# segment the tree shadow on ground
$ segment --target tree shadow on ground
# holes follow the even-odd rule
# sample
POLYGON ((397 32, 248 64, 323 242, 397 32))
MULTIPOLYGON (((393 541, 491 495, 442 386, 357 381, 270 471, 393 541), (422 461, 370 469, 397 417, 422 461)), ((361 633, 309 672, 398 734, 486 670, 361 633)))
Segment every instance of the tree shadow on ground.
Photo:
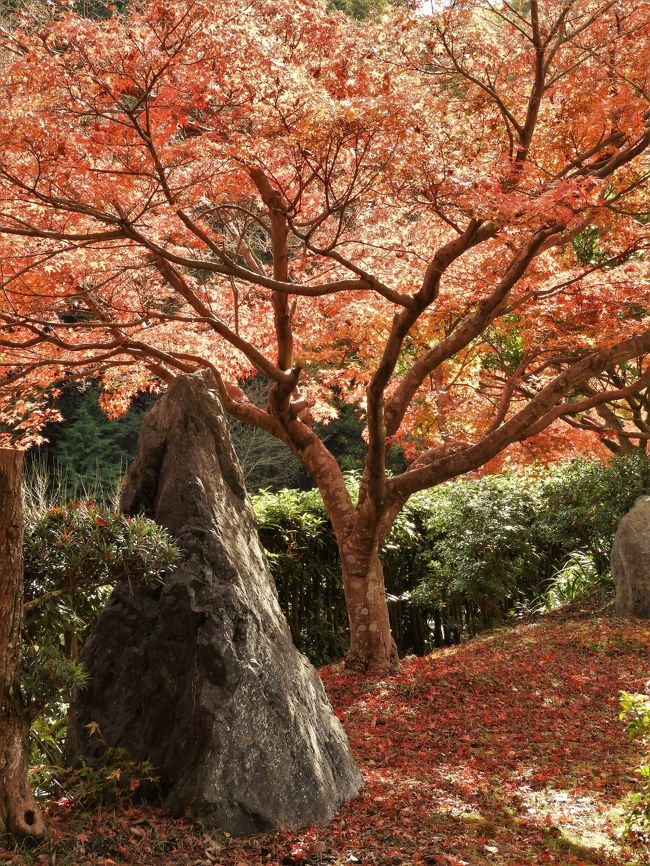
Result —
MULTIPOLYGON (((630 864, 630 850, 621 848, 612 825, 616 807, 630 788, 630 770, 639 761, 618 717, 618 692, 640 690, 646 678, 650 629, 641 622, 626 622, 591 612, 581 617, 554 616, 513 629, 504 629, 457 648, 439 651, 427 658, 405 660, 398 676, 377 682, 330 670, 324 672, 327 687, 341 716, 368 783, 364 797, 341 813, 354 826, 349 841, 366 826, 389 825, 396 838, 406 831, 423 844, 422 833, 441 840, 444 850, 471 863, 528 864, 547 863, 630 864)), ((375 862, 383 862, 368 833, 364 835, 375 862)), ((417 856, 417 845, 408 854, 417 856)))

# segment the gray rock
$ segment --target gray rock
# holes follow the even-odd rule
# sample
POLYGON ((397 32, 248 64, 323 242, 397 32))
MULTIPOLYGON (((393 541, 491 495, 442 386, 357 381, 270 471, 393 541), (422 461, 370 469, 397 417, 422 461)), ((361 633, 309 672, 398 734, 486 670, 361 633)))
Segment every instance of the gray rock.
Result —
POLYGON ((255 521, 212 375, 179 376, 143 422, 138 455, 127 474, 122 503, 126 513, 143 512, 168 528, 185 552, 182 561, 161 586, 118 586, 84 647, 82 659, 90 678, 90 685, 76 695, 71 714, 70 753, 92 760, 100 753, 96 738, 86 726, 96 721, 108 746, 125 748, 134 759, 151 761, 161 775, 166 802, 175 814, 187 816, 206 826, 240 835, 328 822, 338 807, 359 791, 363 781, 351 758, 347 738, 327 699, 317 672, 293 645, 259 541, 255 521))
POLYGON ((612 574, 616 587, 616 611, 620 616, 631 617, 650 618, 650 496, 642 496, 637 499, 632 509, 622 518, 614 538, 611 559, 612 574))

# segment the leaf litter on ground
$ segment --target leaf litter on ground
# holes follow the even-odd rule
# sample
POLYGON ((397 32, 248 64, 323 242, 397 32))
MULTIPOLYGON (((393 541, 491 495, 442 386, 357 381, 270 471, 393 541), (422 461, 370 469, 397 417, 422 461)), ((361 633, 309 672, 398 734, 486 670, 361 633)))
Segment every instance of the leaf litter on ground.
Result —
POLYGON ((618 619, 596 602, 586 602, 513 627, 504 627, 459 646, 403 660, 397 675, 378 679, 345 671, 339 664, 320 670, 327 692, 345 728, 366 784, 362 794, 339 811, 330 826, 237 839, 219 832, 205 834, 149 805, 81 814, 72 804, 49 803, 51 839, 35 850, 0 849, 0 864, 50 866, 248 866, 255 864, 434 866, 639 866, 650 863, 650 848, 621 839, 621 802, 634 785, 633 769, 640 759, 635 746, 627 741, 618 713, 618 691, 643 691, 650 676, 650 623, 618 619))

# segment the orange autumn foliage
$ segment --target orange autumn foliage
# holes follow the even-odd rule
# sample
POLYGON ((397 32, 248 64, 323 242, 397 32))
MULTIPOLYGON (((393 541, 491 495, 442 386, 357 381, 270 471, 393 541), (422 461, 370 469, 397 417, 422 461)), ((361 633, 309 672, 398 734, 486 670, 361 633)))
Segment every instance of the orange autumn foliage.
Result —
MULTIPOLYGON (((180 372, 211 368, 228 412, 281 438, 310 470, 323 495, 341 547, 348 598, 354 639, 387 658, 391 642, 367 630, 374 614, 351 587, 369 580, 381 588, 378 567, 368 567, 385 532, 410 493, 484 465, 548 429, 537 448, 555 447, 559 423, 569 449, 580 439, 561 419, 582 419, 643 392, 650 376, 644 357, 649 350, 648 191, 650 4, 628 0, 533 0, 529 3, 454 0, 429 17, 402 10, 362 24, 326 11, 325 2, 149 0, 99 21, 64 10, 45 18, 28 10, 3 37, 0 142, 0 420, 35 436, 49 388, 66 376, 99 376, 108 414, 120 414, 137 391, 158 386, 180 372), (339 468, 312 426, 335 415, 335 397, 358 405, 366 417, 368 450, 359 502, 351 503, 339 468), (267 408, 250 404, 237 383, 260 371, 273 383, 267 408), (397 441, 413 461, 405 474, 387 479, 386 455, 397 441), (578 254, 591 237, 595 255, 578 254), (609 373, 626 370, 622 385, 609 373)), ((613 425, 598 415, 599 438, 613 425)))

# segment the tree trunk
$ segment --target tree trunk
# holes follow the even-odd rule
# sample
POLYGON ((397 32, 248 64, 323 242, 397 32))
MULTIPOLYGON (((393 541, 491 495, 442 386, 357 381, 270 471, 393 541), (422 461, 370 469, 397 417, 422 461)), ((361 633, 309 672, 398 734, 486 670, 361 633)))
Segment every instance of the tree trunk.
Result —
POLYGON ((28 781, 27 745, 28 729, 20 694, 18 678, 19 674, 23 595, 23 523, 21 491, 23 456, 21 451, 0 448, 0 816, 9 832, 18 836, 41 837, 45 831, 44 820, 31 791, 28 781))
POLYGON ((344 544, 341 550, 343 578, 350 631, 350 646, 345 663, 348 669, 375 674, 390 673, 396 669, 398 661, 398 652, 391 633, 388 609, 386 601, 383 571, 376 544, 368 555, 360 555, 353 545, 344 544))
POLYGON ((433 613, 434 623, 434 646, 437 648, 444 646, 444 639, 442 617, 440 610, 436 609, 433 613))
POLYGON ((309 471, 320 492, 335 535, 340 556, 347 615, 350 631, 350 647, 346 657, 347 669, 380 674, 395 671, 398 663, 398 651, 391 633, 383 570, 379 556, 380 539, 384 538, 405 500, 396 500, 384 513, 365 502, 365 515, 361 515, 361 506, 355 508, 340 468, 333 456, 319 439, 307 428, 297 422, 286 430, 287 439, 297 457, 309 471))

